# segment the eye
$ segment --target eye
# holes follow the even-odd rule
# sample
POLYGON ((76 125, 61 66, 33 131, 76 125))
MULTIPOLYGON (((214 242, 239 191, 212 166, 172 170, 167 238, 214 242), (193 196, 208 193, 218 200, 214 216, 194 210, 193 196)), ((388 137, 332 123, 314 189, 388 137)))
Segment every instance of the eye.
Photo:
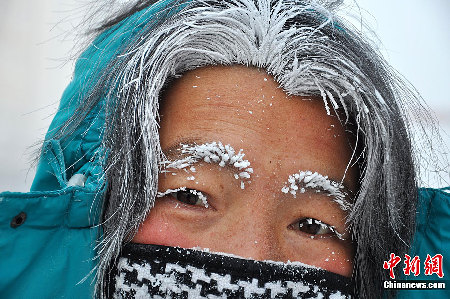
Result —
POLYGON ((304 218, 291 225, 293 229, 298 230, 304 233, 311 235, 312 239, 315 236, 321 236, 325 237, 325 235, 335 236, 340 239, 344 241, 344 236, 336 230, 334 226, 325 223, 319 220, 312 218, 304 218))
POLYGON ((203 193, 197 190, 184 187, 174 189, 168 189, 164 192, 157 192, 157 199, 166 196, 170 196, 178 201, 188 205, 197 206, 202 206, 208 208, 207 198, 203 193))

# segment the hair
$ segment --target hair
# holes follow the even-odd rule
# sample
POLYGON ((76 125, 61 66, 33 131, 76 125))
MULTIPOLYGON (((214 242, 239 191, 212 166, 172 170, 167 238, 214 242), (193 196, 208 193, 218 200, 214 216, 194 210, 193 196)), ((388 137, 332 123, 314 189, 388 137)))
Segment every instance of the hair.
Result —
POLYGON ((328 112, 335 110, 343 126, 352 126, 357 140, 353 147, 354 154, 348 165, 359 162, 361 176, 353 207, 347 219, 356 248, 353 273, 357 296, 365 298, 378 298, 382 296, 382 280, 387 279, 388 273, 382 269, 382 263, 392 251, 402 256, 407 250, 414 232, 416 200, 418 195, 416 170, 409 129, 410 125, 406 108, 419 104, 418 97, 385 61, 368 40, 337 14, 340 1, 322 1, 218 0, 188 1, 174 0, 152 15, 155 1, 138 1, 102 23, 93 32, 102 39, 104 35, 113 35, 117 27, 126 25, 132 32, 112 54, 107 66, 99 70, 93 86, 83 96, 77 111, 54 136, 64 139, 86 119, 86 114, 100 104, 105 113, 103 145, 107 150, 105 170, 108 188, 103 210, 103 238, 98 252, 97 289, 101 297, 105 296, 105 279, 108 275, 108 267, 117 257, 124 243, 129 242, 154 205, 158 184, 159 164, 163 158, 158 133, 160 94, 168 82, 190 70, 209 65, 241 65, 261 68, 274 77, 284 91, 290 95, 311 96, 322 100, 328 112), (139 12, 138 21, 128 20, 139 12))

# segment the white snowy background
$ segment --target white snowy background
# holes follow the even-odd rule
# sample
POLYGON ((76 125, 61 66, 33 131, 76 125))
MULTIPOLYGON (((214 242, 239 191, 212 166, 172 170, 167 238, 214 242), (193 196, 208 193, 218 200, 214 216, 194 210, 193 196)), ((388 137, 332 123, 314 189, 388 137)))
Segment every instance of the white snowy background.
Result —
MULTIPOLYGON (((59 99, 65 87, 69 83, 74 62, 69 57, 74 43, 67 34, 77 22, 76 18, 70 17, 75 8, 80 5, 80 0, 42 0, 38 1, 20 0, 0 0, 0 191, 28 191, 34 175, 34 169, 30 167, 30 161, 33 156, 32 146, 42 139, 56 110, 59 99)), ((441 126, 447 133, 443 135, 444 140, 450 148, 450 93, 448 89, 450 81, 450 1, 446 0, 377 0, 360 0, 358 3, 364 16, 381 41, 380 48, 388 61, 414 85, 437 116, 441 126)), ((429 185, 437 187, 440 183, 431 180, 429 185)))

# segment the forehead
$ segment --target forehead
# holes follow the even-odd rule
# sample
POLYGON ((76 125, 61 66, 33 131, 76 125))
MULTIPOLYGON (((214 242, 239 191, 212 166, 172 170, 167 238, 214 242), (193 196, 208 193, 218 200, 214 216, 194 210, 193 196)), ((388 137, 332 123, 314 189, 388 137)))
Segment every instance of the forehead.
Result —
MULTIPOLYGON (((260 170, 261 175, 270 176, 276 173, 292 174, 300 170, 313 170, 338 179, 342 178, 351 156, 351 152, 346 134, 335 115, 327 115, 323 102, 319 99, 287 95, 273 78, 263 70, 241 66, 216 66, 202 68, 187 72, 184 76, 171 84, 162 99, 160 136, 163 149, 175 146, 179 140, 191 139, 205 142, 218 141, 229 144, 238 149, 244 149, 248 159, 260 170)), ((353 182, 347 182, 351 187, 353 182)))

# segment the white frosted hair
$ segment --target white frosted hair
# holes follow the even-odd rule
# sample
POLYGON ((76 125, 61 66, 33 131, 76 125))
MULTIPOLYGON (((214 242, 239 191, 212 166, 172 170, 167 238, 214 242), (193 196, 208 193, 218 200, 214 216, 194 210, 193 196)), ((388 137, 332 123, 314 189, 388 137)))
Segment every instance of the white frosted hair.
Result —
MULTIPOLYGON (((381 266, 383 261, 392 251, 400 255, 406 251, 413 233, 417 192, 416 171, 408 128, 411 111, 422 111, 417 95, 405 84, 361 35, 338 17, 337 10, 341 1, 323 1, 217 0, 213 1, 175 1, 152 17, 148 24, 139 29, 113 57, 107 68, 102 70, 99 81, 86 98, 80 110, 88 111, 101 100, 106 102, 107 117, 105 127, 104 146, 109 150, 106 171, 108 186, 104 215, 104 237, 99 252, 97 282, 101 296, 106 296, 104 283, 108 268, 117 256, 124 242, 130 240, 153 206, 157 193, 159 165, 163 157, 159 141, 158 129, 160 94, 168 82, 190 70, 209 65, 241 65, 261 68, 274 77, 287 94, 305 96, 312 96, 323 101, 327 111, 339 116, 343 126, 349 129, 357 141, 353 146, 354 154, 348 164, 359 163, 361 175, 358 190, 348 219, 356 249, 353 275, 359 297, 374 298, 381 296, 381 281, 387 277, 381 266)), ((102 32, 114 26, 136 11, 149 8, 153 1, 134 1, 122 15, 100 27, 102 32)), ((69 121, 69 126, 75 126, 84 120, 74 117, 69 121)))

